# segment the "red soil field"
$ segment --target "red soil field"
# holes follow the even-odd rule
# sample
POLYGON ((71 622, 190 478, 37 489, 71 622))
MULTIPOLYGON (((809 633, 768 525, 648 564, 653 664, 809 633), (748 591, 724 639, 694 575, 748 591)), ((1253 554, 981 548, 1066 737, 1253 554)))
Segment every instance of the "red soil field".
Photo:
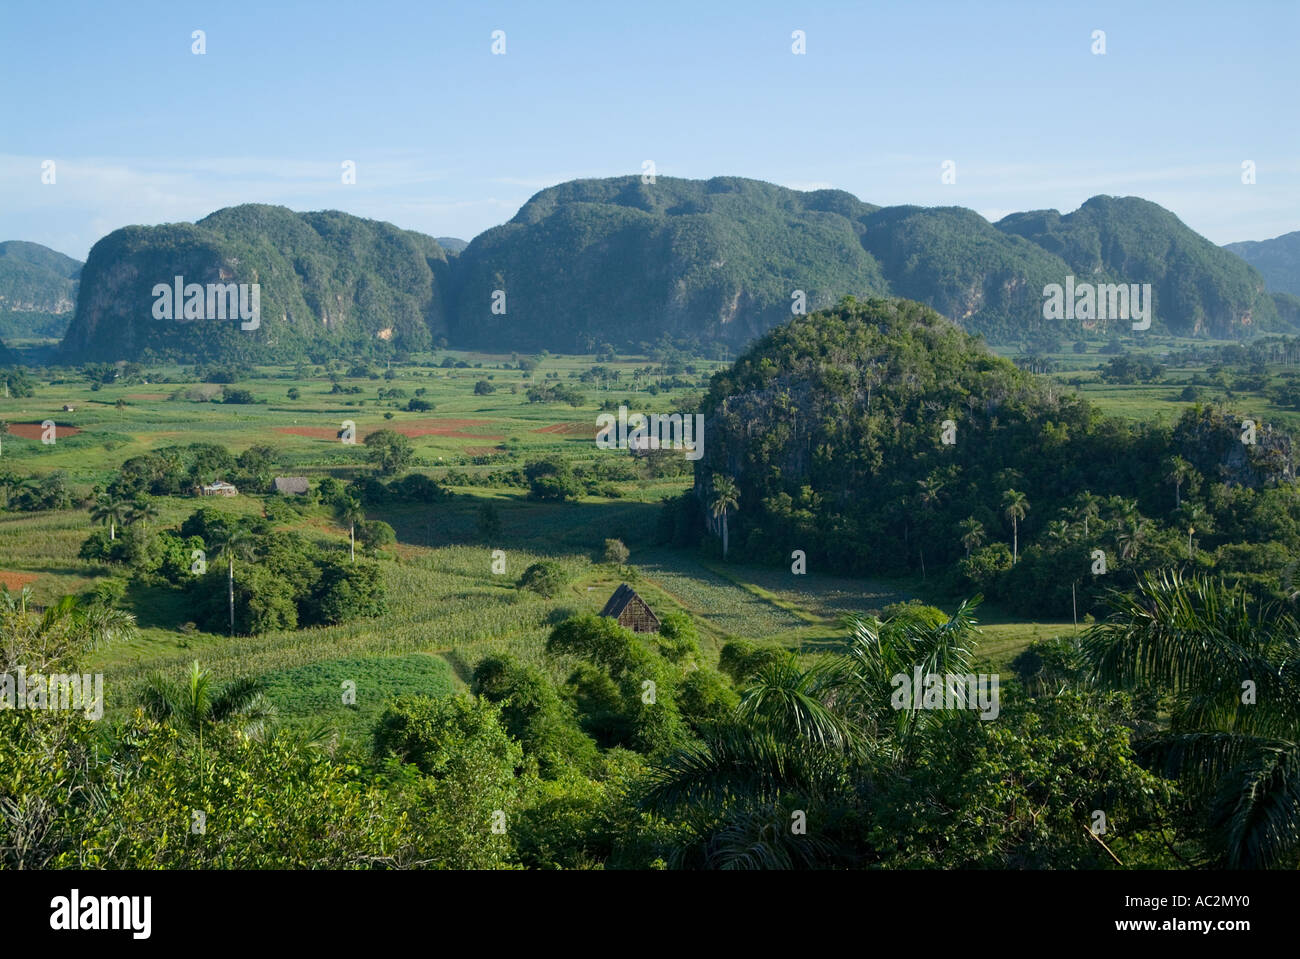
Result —
POLYGON ((0 571, 0 585, 6 586, 10 592, 18 592, 23 586, 28 585, 38 579, 38 575, 11 571, 0 571))
MULTIPOLYGON (((9 423, 10 434, 26 439, 40 440, 43 432, 41 423, 9 423)), ((61 424, 56 423, 55 439, 71 436, 83 432, 78 428, 61 424)))
MULTIPOLYGON (((505 436, 498 434, 463 432, 466 427, 492 426, 491 420, 449 419, 437 420, 429 419, 407 421, 397 424, 358 429, 358 443, 367 436, 381 429, 390 429, 411 438, 427 435, 469 439, 502 440, 505 436)), ((315 439, 337 440, 339 429, 326 427, 295 427, 275 427, 280 432, 315 439)))

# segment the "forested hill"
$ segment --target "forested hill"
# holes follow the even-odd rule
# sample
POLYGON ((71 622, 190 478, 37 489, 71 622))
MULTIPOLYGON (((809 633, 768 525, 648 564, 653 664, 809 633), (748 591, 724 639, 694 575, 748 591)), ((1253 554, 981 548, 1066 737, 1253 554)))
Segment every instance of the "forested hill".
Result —
POLYGON ((794 290, 804 290, 810 310, 833 303, 846 292, 887 292, 888 284, 875 260, 861 243, 865 220, 876 208, 840 191, 798 192, 758 181, 723 176, 706 181, 659 177, 651 184, 636 176, 567 182, 536 194, 509 223, 478 235, 457 259, 458 303, 453 341, 475 346, 590 350, 604 343, 622 347, 670 336, 683 343, 718 342, 741 345, 790 316, 794 290), (492 314, 492 293, 500 288, 508 295, 506 315, 492 314))
POLYGON ((1153 324, 1160 323, 1170 332, 1188 336, 1233 337, 1263 329, 1275 329, 1278 322, 1275 306, 1262 277, 1239 257, 1195 233, 1168 210, 1141 198, 1100 196, 1087 200, 1077 211, 1063 216, 1054 210, 1013 214, 996 223, 998 230, 1023 237, 1065 261, 1075 276, 1096 283, 1152 283, 1155 306, 1153 324))
POLYGON ((1300 230, 1267 240, 1239 242, 1225 245, 1224 249, 1244 259, 1258 270, 1272 291, 1300 297, 1300 230))
MULTIPOLYGON (((42 245, 23 241, 0 242, 0 340, 35 337, 62 337, 75 307, 81 262, 42 245)), ((0 347, 0 363, 5 353, 0 347)))
POLYGON ((791 321, 765 335, 713 381, 703 404, 706 438, 692 498, 681 504, 700 523, 716 509, 719 487, 735 487, 729 523, 731 548, 750 560, 789 564, 793 550, 802 550, 818 571, 837 575, 913 573, 935 578, 967 596, 977 590, 1015 607, 1069 615, 1076 581, 1080 616, 1106 587, 1133 583, 1142 571, 1174 565, 1239 575, 1275 591, 1290 557, 1300 552, 1300 497, 1292 439, 1262 423, 1249 444, 1243 441, 1241 412, 1192 406, 1176 424, 1135 424, 1103 416, 1083 398, 1015 368, 927 307, 907 300, 847 300, 832 309, 791 321), (1106 554, 1106 573, 1093 572, 1096 550, 1106 554))
POLYGON ((276 207, 244 206, 220 211, 195 224, 126 228, 99 241, 85 268, 76 316, 62 349, 65 359, 284 358, 340 346, 372 353, 423 349, 445 337, 452 346, 500 351, 635 349, 667 338, 685 346, 739 349, 792 316, 831 306, 843 296, 894 295, 922 302, 990 342, 1019 344, 1043 332, 1059 337, 1131 335, 1131 322, 1121 319, 1043 319, 1044 286, 1078 282, 1150 284, 1154 300, 1151 330, 1195 336, 1238 337, 1262 330, 1292 329, 1300 320, 1295 302, 1268 293, 1263 278, 1244 260, 1198 236, 1166 209, 1136 198, 1094 197, 1070 215, 1051 210, 1010 215, 996 224, 962 207, 877 207, 838 190, 798 191, 736 176, 699 180, 630 177, 571 181, 539 192, 507 223, 479 235, 452 256, 430 237, 335 212, 302 214, 276 207), (151 289, 179 274, 189 282, 259 282, 264 325, 251 335, 234 324, 162 323, 151 318, 151 289))
POLYGON ((64 361, 167 358, 193 360, 236 359, 263 362, 333 349, 367 352, 379 347, 410 351, 430 348, 446 331, 449 278, 446 254, 431 237, 338 212, 296 213, 280 206, 245 205, 218 211, 196 223, 124 228, 110 234, 93 246, 84 270, 76 314, 60 350, 64 361), (260 291, 260 328, 245 332, 238 320, 162 320, 153 318, 155 284, 171 284, 178 275, 188 284, 258 284, 260 291))
POLYGON ((1152 329, 1186 335, 1229 337, 1284 326, 1260 276, 1248 264, 1193 232, 1167 210, 1137 198, 1094 197, 1073 215, 1047 211, 1013 215, 995 224, 964 208, 876 207, 839 190, 800 192, 753 180, 725 176, 704 181, 658 177, 653 184, 634 177, 569 182, 540 192, 507 224, 478 236, 459 257, 456 273, 459 294, 453 340, 489 348, 508 338, 528 347, 587 350, 604 341, 616 346, 656 341, 665 335, 740 346, 791 316, 793 291, 804 290, 809 311, 835 303, 841 295, 891 294, 922 302, 993 342, 1018 342, 1045 328, 1066 337, 1128 332, 1125 321, 1043 320, 1043 287, 1075 275, 1079 281, 1151 284, 1154 298, 1152 329), (506 291, 508 310, 494 316, 490 308, 494 290, 506 291))

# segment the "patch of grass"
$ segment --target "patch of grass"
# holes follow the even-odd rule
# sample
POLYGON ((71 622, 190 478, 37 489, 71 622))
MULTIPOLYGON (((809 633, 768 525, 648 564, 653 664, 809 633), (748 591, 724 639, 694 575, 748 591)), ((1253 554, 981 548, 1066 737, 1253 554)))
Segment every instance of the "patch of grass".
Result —
POLYGON ((334 725, 345 739, 363 744, 386 704, 395 697, 405 695, 446 696, 458 691, 458 682, 448 662, 435 655, 416 653, 397 657, 363 659, 359 658, 326 660, 299 667, 271 671, 261 676, 268 698, 276 706, 279 722, 292 727, 304 727, 324 723, 334 725), (344 704, 344 683, 354 683, 355 704, 344 704))

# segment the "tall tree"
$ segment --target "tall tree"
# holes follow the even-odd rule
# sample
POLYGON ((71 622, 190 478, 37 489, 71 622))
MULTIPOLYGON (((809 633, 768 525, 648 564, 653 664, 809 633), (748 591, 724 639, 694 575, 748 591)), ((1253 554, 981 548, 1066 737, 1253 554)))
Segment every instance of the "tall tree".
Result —
POLYGON ((1076 497, 1077 506, 1076 515, 1081 519, 1085 538, 1089 533, 1089 522, 1100 518, 1100 507, 1102 498, 1086 490, 1076 497))
POLYGON ((214 560, 225 556, 228 563, 228 599, 230 636, 234 635, 235 609, 233 586, 233 567, 235 558, 247 559, 251 555, 253 548, 253 538, 247 530, 235 525, 217 525, 209 532, 209 545, 214 560))
POLYGON ((721 524, 724 560, 728 553, 728 515, 730 510, 738 510, 739 491, 733 479, 724 475, 715 473, 712 478, 712 493, 710 505, 711 512, 716 520, 720 518, 721 524))
POLYGON ((110 540, 115 540, 116 526, 123 524, 127 509, 127 504, 123 499, 110 492, 97 497, 90 514, 93 521, 102 525, 108 525, 110 529, 110 540))
POLYGON ((1005 516, 1013 523, 1013 563, 1018 562, 1018 522, 1023 519, 1029 510, 1029 504, 1024 493, 1011 489, 1004 492, 1002 504, 1005 516))
POLYGON ((152 497, 145 495, 140 495, 133 502, 127 515, 127 520, 131 523, 140 522, 147 529, 150 522, 158 519, 160 512, 156 502, 152 497))
MULTIPOLYGON (((1165 479, 1174 485, 1175 491, 1175 509, 1181 505, 1180 491, 1181 486, 1191 478, 1194 472, 1194 467, 1187 461, 1180 456, 1175 455, 1168 458, 1165 465, 1165 479)), ((1195 496, 1195 491, 1191 494, 1195 496)))
POLYGON ((959 526, 961 533, 961 542, 966 551, 966 558, 970 558, 972 550, 979 548, 985 542, 986 532, 984 526, 972 516, 962 521, 959 526))
POLYGON ((340 524, 348 528, 350 540, 350 560, 355 563, 355 529, 357 524, 365 521, 365 515, 361 503, 351 496, 338 500, 335 507, 335 513, 340 524))
POLYGON ((1116 537, 1121 559, 1136 559, 1142 546, 1146 544, 1149 523, 1146 519, 1136 516, 1128 519, 1125 527, 1120 530, 1116 537))

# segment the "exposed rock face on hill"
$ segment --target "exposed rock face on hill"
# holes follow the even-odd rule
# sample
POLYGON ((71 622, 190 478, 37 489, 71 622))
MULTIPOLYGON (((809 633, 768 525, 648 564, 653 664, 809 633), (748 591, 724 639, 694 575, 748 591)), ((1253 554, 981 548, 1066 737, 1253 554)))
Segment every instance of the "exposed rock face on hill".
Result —
POLYGON ((66 330, 75 308, 81 262, 42 245, 23 241, 0 242, 0 338, 61 337, 66 330))
POLYGON ((565 183, 539 192, 506 224, 482 233, 452 257, 433 238, 336 212, 299 214, 277 207, 249 205, 220 211, 194 224, 124 228, 99 241, 84 268, 77 312, 61 350, 64 360, 161 358, 269 360, 342 350, 372 352, 425 350, 445 337, 450 345, 500 351, 634 349, 668 339, 682 346, 738 349, 792 317, 836 304, 842 296, 895 295, 917 300, 991 342, 1021 343, 1042 333, 1064 338, 1131 333, 1128 320, 1044 313, 1044 290, 1070 283, 1150 288, 1153 331, 1221 337, 1296 326, 1295 304, 1267 291, 1262 277, 1241 258, 1208 242, 1156 204, 1135 198, 1094 197, 1071 215, 1051 210, 1013 214, 994 224, 963 208, 877 207, 835 190, 804 192, 731 176, 699 181, 660 177, 650 184, 637 176, 565 183), (250 332, 224 320, 155 320, 153 290, 178 276, 188 284, 259 284, 261 325, 250 332))
POLYGON ((219 211, 196 223, 126 228, 112 232, 93 247, 84 270, 76 314, 60 350, 64 361, 166 358, 190 360, 237 359, 262 362, 314 353, 371 348, 379 342, 399 351, 427 349, 446 332, 448 273, 446 254, 431 237, 337 212, 295 213, 279 206, 246 205, 219 211), (179 275, 186 284, 258 284, 260 321, 251 331, 236 318, 187 318, 177 303, 173 320, 157 318, 158 287, 172 286, 179 275))
POLYGON ((605 342, 620 347, 672 337, 683 343, 718 342, 740 345, 792 315, 793 294, 802 289, 809 311, 830 304, 847 291, 885 291, 888 287, 877 263, 861 244, 862 220, 877 208, 839 191, 798 192, 756 181, 725 177, 696 181, 660 177, 651 185, 637 177, 569 182, 536 194, 509 223, 477 236, 456 261, 458 302, 453 341, 479 346, 589 350, 605 342), (493 293, 505 292, 506 313, 492 313, 493 293))
POLYGON ((1152 284, 1154 299, 1153 327, 1186 336, 1232 337, 1278 326, 1278 315, 1262 277, 1249 265, 1188 228, 1170 211, 1141 198, 1097 196, 1084 203, 1076 212, 1062 216, 1053 210, 1014 214, 998 222, 997 227, 1004 232, 1021 236, 1064 260, 1077 278, 1094 283, 1152 284))

